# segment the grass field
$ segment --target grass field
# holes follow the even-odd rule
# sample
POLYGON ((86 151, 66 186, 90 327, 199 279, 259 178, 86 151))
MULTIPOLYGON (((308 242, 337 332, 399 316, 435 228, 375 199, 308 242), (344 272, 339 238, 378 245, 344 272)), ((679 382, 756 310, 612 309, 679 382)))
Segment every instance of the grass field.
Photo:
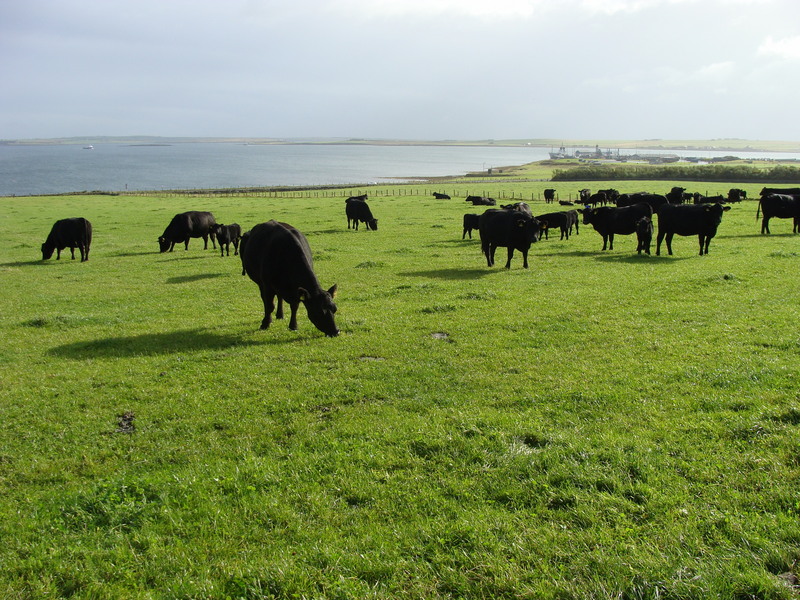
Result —
MULTIPOLYGON (((108 196, 3 198, 0 322, 0 598, 80 598, 207 599, 250 598, 797 598, 794 575, 800 555, 800 329, 800 240, 786 220, 772 221, 772 236, 760 236, 753 200, 726 212, 708 256, 697 256, 697 239, 675 237, 674 256, 637 256, 633 237, 617 237, 614 251, 601 253, 602 238, 588 227, 566 242, 552 238, 532 246, 528 271, 517 254, 510 270, 486 267, 478 239, 461 241, 461 217, 481 208, 419 195, 369 193, 379 231, 347 231, 342 198, 108 196), (220 222, 251 226, 273 218, 293 224, 308 236, 322 286, 338 285, 338 338, 325 338, 301 312, 297 333, 280 320, 261 332, 262 307, 256 285, 242 275, 238 257, 223 258, 197 240, 171 254, 158 254, 156 240, 175 212, 211 209, 220 222), (39 248, 55 219, 83 215, 95 225, 90 262, 42 260, 39 248)), ((505 183, 503 189, 530 199, 550 183, 505 183)), ((668 190, 671 184, 637 182, 636 189, 668 190)), ((691 188, 716 193, 720 183, 691 188)), ((534 201, 535 214, 554 209, 534 201)))

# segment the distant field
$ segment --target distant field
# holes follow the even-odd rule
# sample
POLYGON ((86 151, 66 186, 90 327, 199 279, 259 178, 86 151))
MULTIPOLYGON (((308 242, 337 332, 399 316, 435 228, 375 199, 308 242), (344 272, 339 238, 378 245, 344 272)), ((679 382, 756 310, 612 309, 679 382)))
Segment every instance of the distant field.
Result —
MULTIPOLYGON (((674 256, 637 256, 635 238, 618 236, 612 252, 601 253, 602 238, 584 226, 568 242, 552 238, 532 246, 528 271, 517 254, 510 270, 487 267, 477 239, 461 240, 462 214, 483 210, 464 203, 466 192, 529 201, 536 213, 559 209, 538 200, 549 183, 462 179, 434 184, 369 188, 370 204, 380 224, 377 232, 347 230, 343 199, 312 191, 269 196, 80 196, 0 199, 5 254, 0 269, 4 292, 0 301, 0 598, 538 598, 797 598, 792 586, 800 557, 800 335, 797 328, 800 242, 788 220, 772 221, 772 236, 761 236, 754 200, 732 206, 704 258, 697 255, 697 239, 675 237, 674 256), (188 249, 159 255, 156 240, 174 213, 192 209, 213 211, 219 221, 249 227, 272 218, 292 223, 308 236, 322 285, 338 284, 338 338, 325 338, 301 312, 297 333, 278 320, 265 332, 257 329, 263 315, 256 285, 241 275, 239 257, 222 257, 193 239, 188 249), (95 224, 91 261, 41 261, 39 248, 55 219, 83 215, 95 224), (433 200, 433 188, 453 194, 453 200, 433 200)), ((714 194, 741 186, 754 198, 761 186, 701 183, 685 187, 714 194)), ((670 181, 617 184, 619 191, 669 191, 670 181)), ((561 198, 608 183, 557 186, 561 198)))

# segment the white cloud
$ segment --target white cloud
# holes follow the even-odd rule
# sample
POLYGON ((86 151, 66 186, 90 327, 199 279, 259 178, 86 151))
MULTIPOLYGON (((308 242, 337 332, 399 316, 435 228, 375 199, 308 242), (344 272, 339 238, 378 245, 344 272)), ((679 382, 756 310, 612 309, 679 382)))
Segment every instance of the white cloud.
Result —
POLYGON ((558 4, 547 0, 465 0, 378 0, 331 0, 331 7, 342 11, 371 17, 386 16, 392 17, 412 15, 433 16, 451 14, 482 18, 504 18, 529 17, 550 5, 555 8, 558 4))
POLYGON ((777 56, 781 58, 797 60, 800 59, 800 36, 789 37, 780 39, 776 39, 769 35, 758 49, 758 53, 762 55, 777 56))

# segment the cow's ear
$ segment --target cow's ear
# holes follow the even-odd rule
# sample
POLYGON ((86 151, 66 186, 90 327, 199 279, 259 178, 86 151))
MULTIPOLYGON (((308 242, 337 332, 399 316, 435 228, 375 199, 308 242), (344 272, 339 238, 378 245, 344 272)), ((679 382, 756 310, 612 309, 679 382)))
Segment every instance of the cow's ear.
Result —
POLYGON ((332 296, 330 297, 335 298, 337 292, 338 284, 334 284, 330 289, 329 287, 328 293, 332 296))
POLYGON ((723 211, 727 211, 731 209, 731 207, 729 206, 723 206, 723 211))
POLYGON ((521 221, 518 221, 517 225, 519 228, 523 228, 525 225, 525 221, 519 220, 521 221))
POLYGON ((308 297, 308 293, 304 288, 300 287, 298 289, 298 295, 300 300, 304 302, 306 301, 308 297))

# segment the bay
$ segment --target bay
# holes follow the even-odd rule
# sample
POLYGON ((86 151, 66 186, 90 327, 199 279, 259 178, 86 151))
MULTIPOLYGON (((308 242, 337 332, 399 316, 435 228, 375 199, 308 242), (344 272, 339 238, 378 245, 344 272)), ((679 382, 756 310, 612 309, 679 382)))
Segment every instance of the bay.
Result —
MULTIPOLYGON (((184 189, 213 189, 290 186, 351 185, 407 181, 419 178, 457 175, 548 159, 550 148, 531 146, 415 146, 279 144, 204 143, 149 144, 101 143, 88 150, 73 144, 45 145, 0 145, 0 197, 94 191, 105 192, 184 189)), ((742 158, 780 159, 799 158, 797 154, 768 152, 684 151, 676 154, 705 158, 709 158, 733 154, 742 158)), ((622 154, 649 154, 656 150, 621 150, 622 154)))

